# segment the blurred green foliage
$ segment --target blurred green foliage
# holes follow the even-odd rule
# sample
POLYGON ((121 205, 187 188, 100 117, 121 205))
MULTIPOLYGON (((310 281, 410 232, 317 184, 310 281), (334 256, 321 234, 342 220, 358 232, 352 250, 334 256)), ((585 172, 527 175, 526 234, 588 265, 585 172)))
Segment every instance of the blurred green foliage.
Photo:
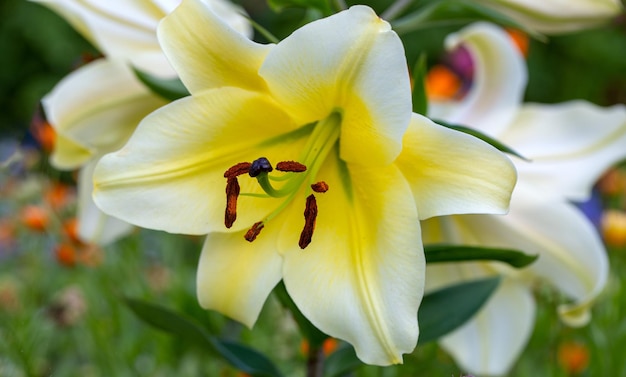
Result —
POLYGON ((24 134, 41 98, 80 61, 81 54, 95 50, 63 20, 43 6, 23 0, 1 0, 0 6, 0 129, 4 137, 8 134, 19 137, 24 134))

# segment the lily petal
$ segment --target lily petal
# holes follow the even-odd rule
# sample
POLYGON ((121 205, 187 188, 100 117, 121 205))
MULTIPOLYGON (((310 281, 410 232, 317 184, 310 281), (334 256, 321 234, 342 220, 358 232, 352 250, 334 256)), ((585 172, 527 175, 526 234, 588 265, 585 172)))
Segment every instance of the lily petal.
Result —
MULTIPOLYGON (((296 126, 269 97, 237 88, 225 87, 206 91, 197 96, 183 98, 155 111, 144 119, 126 145, 118 152, 102 157, 95 173, 95 202, 110 214, 143 227, 176 233, 206 234, 212 231, 225 231, 224 218, 226 179, 222 176, 226 170, 239 162, 252 161, 263 156, 273 161, 288 160, 297 155, 304 142, 299 141, 297 132, 280 143, 282 135, 294 130, 296 126)), ((235 231, 250 227, 275 207, 275 201, 241 196, 238 205, 240 217, 231 230, 235 231)), ((262 193, 254 179, 240 179, 241 193, 262 193)))
POLYGON ((162 53, 159 52, 158 43, 156 39, 156 29, 158 21, 166 15, 177 4, 178 0, 170 0, 167 4, 163 1, 162 5, 167 5, 165 10, 152 1, 137 1, 115 0, 102 1, 86 0, 78 0, 74 1, 39 1, 61 15, 71 23, 73 27, 88 39, 108 57, 129 60, 143 70, 147 70, 154 74, 173 75, 173 72, 162 53), (152 64, 140 64, 134 61, 134 57, 139 57, 144 53, 153 53, 152 64))
POLYGON ((564 3, 558 0, 476 0, 497 10, 529 28, 544 33, 559 34, 592 27, 600 24, 618 15, 623 9, 620 0, 575 0, 564 3))
POLYGON ((208 89, 225 86, 233 86, 253 90, 262 90, 266 87, 263 79, 258 76, 258 70, 264 58, 273 45, 261 45, 250 40, 244 35, 228 26, 226 22, 219 17, 206 2, 199 0, 184 0, 179 7, 160 23, 158 30, 158 38, 164 51, 185 85, 192 94, 208 89))
POLYGON ((411 111, 411 101, 409 79, 402 43, 388 23, 380 19, 368 6, 354 6, 349 9, 326 18, 307 24, 279 43, 268 55, 259 72, 266 81, 270 91, 300 125, 325 118, 333 112, 339 112, 342 116, 340 144, 341 158, 349 162, 357 162, 376 166, 390 163, 400 154, 402 137, 408 125, 411 111))
POLYGON ((56 146, 53 156, 53 162, 59 162, 59 168, 64 168, 72 165, 72 156, 76 157, 74 167, 84 162, 87 153, 102 154, 118 149, 130 136, 141 119, 150 112, 165 104, 164 100, 156 96, 137 80, 125 63, 115 60, 100 59, 82 67, 65 77, 42 101, 48 119, 61 137, 61 143, 56 146))
POLYGON ((626 106, 620 105, 604 108, 582 101, 574 101, 553 105, 531 104, 523 106, 517 117, 502 136, 502 142, 509 143, 523 155, 531 159, 531 163, 521 162, 517 164, 521 180, 534 184, 542 192, 577 201, 583 201, 590 197, 592 187, 602 173, 612 165, 626 158, 626 106))
POLYGON ((326 193, 316 195, 319 211, 316 228, 311 243, 302 251, 298 246, 298 239, 303 223, 301 206, 292 206, 284 225, 279 242, 279 248, 284 257, 283 277, 287 290, 302 313, 320 330, 330 335, 347 341, 354 345, 358 357, 367 364, 387 365, 402 362, 402 354, 413 351, 418 337, 417 311, 423 292, 425 263, 416 211, 410 190, 399 170, 392 165, 373 169, 349 165, 350 178, 341 177, 345 172, 338 167, 337 161, 330 161, 318 173, 330 187, 326 193), (352 184, 346 184, 346 179, 351 180, 352 184))
POLYGON ((560 291, 575 301, 571 304, 563 305, 559 308, 562 318, 567 324, 578 326, 585 324, 590 318, 589 309, 593 300, 598 296, 606 284, 608 273, 608 260, 602 243, 592 223, 571 204, 544 197, 542 193, 520 181, 514 192, 509 214, 505 216, 479 215, 454 216, 446 220, 431 219, 423 225, 425 242, 440 242, 442 239, 430 238, 438 234, 431 227, 440 227, 439 236, 444 235, 446 240, 465 244, 492 247, 505 247, 517 249, 530 254, 539 255, 538 260, 524 270, 507 272, 514 275, 518 273, 527 278, 538 278, 550 283, 560 291))
POLYGON ((443 215, 473 213, 506 213, 512 191, 516 181, 516 172, 510 160, 492 146, 472 136, 437 125, 425 117, 414 114, 408 130, 404 137, 404 144, 402 153, 396 162, 409 181, 418 209, 420 219, 443 215))
POLYGON ((228 234, 215 232, 208 235, 204 244, 198 267, 197 282, 197 288, 198 300, 203 308, 216 310, 250 327, 253 326, 270 292, 281 279, 282 258, 276 250, 276 236, 266 231, 252 243, 246 241, 242 232, 228 234))
POLYGON ((73 170, 82 166, 90 160, 94 155, 96 151, 92 149, 89 149, 70 139, 65 137, 61 133, 56 133, 54 145, 54 149, 50 157, 50 163, 58 169, 65 170, 73 170))
POLYGON ((429 117, 435 119, 442 119, 454 124, 455 123, 473 127, 493 137, 498 137, 499 133, 512 121, 522 101, 527 81, 527 73, 524 59, 505 32, 496 26, 486 23, 476 23, 455 34, 450 35, 445 42, 449 50, 462 45, 468 49, 472 57, 474 65, 474 76, 471 90, 463 99, 451 107, 449 103, 442 102, 444 106, 438 107, 437 101, 433 101, 429 106, 429 117))
POLYGON ((78 209, 77 213, 78 225, 78 235, 81 240, 90 243, 94 243, 103 246, 111 243, 131 233, 134 228, 131 224, 110 216, 101 211, 95 204, 92 198, 93 184, 93 171, 96 165, 97 159, 95 159, 87 164, 79 171, 78 180, 78 209))
POLYGON ((525 347, 532 332, 535 319, 535 303, 531 293, 523 283, 510 279, 505 278, 487 302, 473 318, 459 328, 441 339, 440 344, 446 351, 450 353, 462 369, 476 375, 502 376, 507 374, 525 347))

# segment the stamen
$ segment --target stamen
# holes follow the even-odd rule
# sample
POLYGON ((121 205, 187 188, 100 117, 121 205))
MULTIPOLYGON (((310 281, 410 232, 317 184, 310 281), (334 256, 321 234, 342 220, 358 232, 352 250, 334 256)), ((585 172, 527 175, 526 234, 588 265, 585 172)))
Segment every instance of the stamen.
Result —
POLYGON ((305 224, 300 236, 299 245, 301 249, 305 249, 311 242, 313 233, 315 227, 316 219, 318 211, 315 196, 312 194, 307 197, 306 202, 306 207, 304 213, 305 220, 305 224))
POLYGON ((260 222, 255 223, 246 233, 244 237, 247 241, 252 242, 254 241, 264 227, 264 225, 262 221, 258 221, 260 222))
POLYGON ((329 187, 327 183, 323 181, 321 181, 311 185, 312 190, 315 192, 320 193, 325 193, 327 190, 328 192, 329 187))
POLYGON ((298 162, 294 161, 282 161, 276 164, 276 170, 286 172, 303 172, 307 170, 306 166, 298 162))
POLYGON ((256 177, 262 173, 262 172, 266 172, 267 173, 271 172, 273 169, 268 159, 264 157, 261 157, 253 161, 249 169, 249 173, 250 177, 256 177))
POLYGON ((237 200, 240 193, 240 187, 238 181, 236 177, 232 177, 227 179, 226 193, 227 201, 226 199, 225 220, 225 225, 228 229, 232 226, 236 219, 237 215, 236 210, 237 204, 237 200))
POLYGON ((242 162, 235 165, 230 168, 224 173, 224 177, 227 178, 233 178, 240 175, 248 173, 252 164, 248 162, 242 162))

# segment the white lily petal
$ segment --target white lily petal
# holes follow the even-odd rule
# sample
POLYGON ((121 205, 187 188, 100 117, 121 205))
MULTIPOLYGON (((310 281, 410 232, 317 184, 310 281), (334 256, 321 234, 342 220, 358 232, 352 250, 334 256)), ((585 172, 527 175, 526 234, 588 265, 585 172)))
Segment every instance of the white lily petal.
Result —
POLYGON ((101 211, 95 204, 92 198, 93 184, 93 171, 98 159, 94 159, 83 167, 79 172, 78 179, 78 209, 77 213, 78 229, 78 237, 83 241, 104 246, 113 242, 131 233, 134 228, 131 224, 110 216, 101 211))
POLYGON ((558 0, 476 0, 505 14, 530 29, 544 33, 559 34, 589 28, 605 22, 618 15, 623 9, 620 0, 572 0, 568 1, 558 0))
POLYGON ((270 234, 272 230, 268 229, 252 243, 245 240, 242 232, 229 234, 221 233, 211 233, 206 238, 198 266, 197 283, 198 300, 203 308, 216 310, 250 327, 254 325, 266 299, 274 287, 281 279, 282 257, 278 254, 276 246, 276 233, 270 234))
MULTIPOLYGON (((39 1, 43 4, 48 6, 63 16, 109 58, 115 58, 130 61, 141 68, 155 74, 173 75, 173 71, 160 52, 156 36, 156 29, 158 21, 166 15, 163 9, 150 1, 109 0, 105 1, 89 0, 39 1), (156 66, 167 69, 159 71, 151 64, 140 65, 133 60, 144 53, 150 53, 154 55, 156 66)), ((168 8, 172 9, 180 0, 169 0, 168 8)))
POLYGON ((265 56, 274 45, 263 45, 255 43, 231 27, 214 12, 213 7, 209 6, 207 2, 200 0, 184 0, 177 9, 159 24, 158 31, 158 37, 164 51, 185 85, 192 94, 203 90, 225 86, 234 86, 254 90, 261 90, 265 89, 265 84, 258 74, 258 70, 265 56))
POLYGON ((525 284, 505 278, 487 302, 473 318, 459 328, 440 340, 440 345, 453 356, 455 360, 463 370, 476 375, 487 376, 505 376, 511 368, 525 347, 533 329, 535 318, 535 301, 525 284))
POLYGON ((462 44, 468 49, 472 57, 474 65, 474 76, 472 86, 469 93, 453 107, 446 104, 442 107, 437 107, 437 101, 432 101, 432 109, 429 113, 429 117, 433 119, 441 119, 454 124, 460 124, 473 127, 493 137, 498 137, 499 133, 512 121, 522 101, 527 79, 525 61, 506 33, 495 25, 484 23, 476 23, 447 38, 446 45, 450 50, 462 44))
POLYGON ((515 120, 501 136, 504 143, 508 143, 520 153, 533 161, 529 163, 519 161, 517 165, 521 180, 533 184, 546 195, 553 195, 577 201, 583 201, 590 197, 592 187, 602 173, 612 165, 626 158, 626 106, 620 105, 604 108, 582 101, 573 101, 554 105, 531 104, 523 106, 515 120))
POLYGON ((590 318, 588 311, 592 301, 598 296, 606 284, 608 273, 608 260, 602 243, 591 222, 571 204, 543 197, 542 193, 520 182, 514 191, 509 214, 505 216, 478 215, 455 216, 448 218, 428 220, 423 226, 425 242, 438 242, 444 241, 470 245, 479 245, 487 247, 501 247, 517 249, 532 255, 539 255, 538 260, 528 267, 518 271, 509 270, 503 271, 512 276, 520 274, 520 278, 538 278, 548 282, 575 302, 561 307, 562 319, 571 325, 582 325, 590 318))
POLYGON ((270 91, 298 123, 304 124, 325 118, 333 112, 339 112, 342 117, 340 145, 341 157, 346 161, 374 165, 386 164, 394 160, 400 152, 402 137, 408 125, 411 111, 409 79, 402 43, 388 23, 380 19, 368 6, 354 6, 347 10, 303 26, 278 44, 268 55, 260 69, 259 73, 266 81, 270 91))
POLYGON ((314 325, 327 334, 347 341, 354 345, 358 357, 367 364, 387 365, 402 362, 402 354, 413 351, 418 337, 417 311, 423 292, 425 262, 421 245, 419 225, 410 190, 399 170, 393 166, 379 167, 375 171, 349 166, 352 185, 346 185, 336 161, 330 161, 318 174, 330 187, 325 194, 317 194, 318 215, 312 242, 302 251, 298 246, 298 238, 304 223, 302 216, 303 207, 291 206, 288 216, 284 221, 279 247, 284 257, 283 279, 290 295, 300 310, 314 325))
POLYGON ((443 215, 473 213, 506 213, 513 187, 516 181, 516 173, 511 161, 495 148, 472 136, 437 125, 425 117, 415 114, 404 138, 403 152, 396 162, 409 181, 417 204, 420 219, 443 215))
MULTIPOLYGON (((46 115, 56 132, 68 141, 56 146, 53 155, 53 161, 59 161, 62 168, 72 165, 65 148, 71 152, 82 146, 83 157, 89 153, 101 154, 113 151, 122 146, 130 136, 141 119, 150 112, 164 105, 166 101, 156 96, 137 80, 132 72, 122 61, 100 59, 82 67, 65 77, 42 101, 46 115)), ((79 153, 75 164, 82 164, 79 153)))
MULTIPOLYGON (((220 89, 208 90, 197 96, 183 98, 155 111, 144 119, 126 145, 115 153, 104 156, 96 169, 95 202, 106 212, 143 227, 176 233, 206 234, 212 231, 225 231, 224 218, 226 180, 223 175, 228 168, 240 162, 250 162, 262 156, 272 161, 283 161, 297 155, 304 142, 301 134, 292 134, 289 138, 279 139, 283 135, 295 130, 296 126, 269 97, 237 88, 225 87, 220 89)), ((260 193, 261 189, 255 179, 245 179, 239 179, 242 195, 237 202, 239 217, 231 231, 248 228, 274 209, 273 201, 243 195, 243 193, 260 193)))

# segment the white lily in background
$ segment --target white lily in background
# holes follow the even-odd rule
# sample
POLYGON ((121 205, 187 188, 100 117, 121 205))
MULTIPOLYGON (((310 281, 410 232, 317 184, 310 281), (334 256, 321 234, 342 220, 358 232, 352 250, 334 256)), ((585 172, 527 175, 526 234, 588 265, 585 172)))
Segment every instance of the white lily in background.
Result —
POLYGON ((201 0, 183 0, 180 6, 159 25, 159 39, 167 55, 191 94, 146 116, 124 148, 101 159, 94 174, 96 203, 106 212, 143 227, 188 234, 208 234, 200 258, 197 280, 198 299, 204 308, 217 310, 249 326, 254 324, 268 295, 281 279, 301 312, 323 332, 354 344, 358 357, 368 363, 383 365, 402 362, 402 354, 414 349, 418 336, 417 311, 423 292, 425 266, 418 218, 455 213, 505 213, 516 174, 509 160, 489 145, 470 136, 441 127, 411 111, 410 83, 401 39, 368 6, 358 6, 303 26, 278 44, 261 45, 248 40, 219 20, 201 0), (468 160, 477 162, 469 169, 462 164, 468 160))
POLYGON ((524 347, 533 328, 535 305, 531 292, 534 281, 541 280, 548 282, 574 302, 559 306, 559 314, 565 323, 576 326, 585 324, 590 319, 589 308, 605 285, 609 271, 604 247, 592 224, 570 201, 583 201, 590 197, 592 185, 609 166, 626 157, 626 108, 622 106, 603 108, 579 100, 555 105, 521 104, 526 82, 526 70, 523 58, 505 32, 496 26, 478 23, 450 36, 447 41, 451 49, 463 44, 471 53, 475 66, 474 83, 469 93, 460 101, 430 102, 431 118, 473 127, 499 140, 532 161, 514 159, 519 177, 512 199, 509 214, 505 216, 470 215, 435 218, 423 222, 424 241, 511 248, 539 255, 539 259, 529 267, 517 270, 494 263, 468 263, 429 265, 427 269, 427 290, 436 289, 448 284, 502 273, 506 277, 493 296, 475 317, 463 326, 441 340, 440 344, 469 372, 481 375, 503 375, 508 371, 524 347))
MULTIPOLYGON (((106 215, 95 206, 91 197, 93 168, 100 157, 121 147, 128 139, 141 119, 152 111, 166 104, 165 100, 155 95, 136 78, 131 67, 163 77, 175 77, 175 73, 162 52, 157 40, 156 31, 158 22, 179 4, 181 0, 37 0, 42 4, 52 9, 67 19, 70 24, 103 53, 105 57, 84 65, 64 78, 42 101, 47 118, 57 133, 57 139, 51 158, 52 165, 61 170, 71 170, 80 168, 78 184, 78 234, 82 240, 103 245, 114 241, 130 232, 133 227, 127 223, 106 215)), ((251 27, 239 8, 223 0, 206 0, 223 20, 245 35, 252 35, 251 27)))
POLYGON ((492 0, 473 0, 492 8, 510 17, 531 30, 547 34, 558 34, 576 31, 600 25, 608 22, 623 11, 621 0, 492 0))

